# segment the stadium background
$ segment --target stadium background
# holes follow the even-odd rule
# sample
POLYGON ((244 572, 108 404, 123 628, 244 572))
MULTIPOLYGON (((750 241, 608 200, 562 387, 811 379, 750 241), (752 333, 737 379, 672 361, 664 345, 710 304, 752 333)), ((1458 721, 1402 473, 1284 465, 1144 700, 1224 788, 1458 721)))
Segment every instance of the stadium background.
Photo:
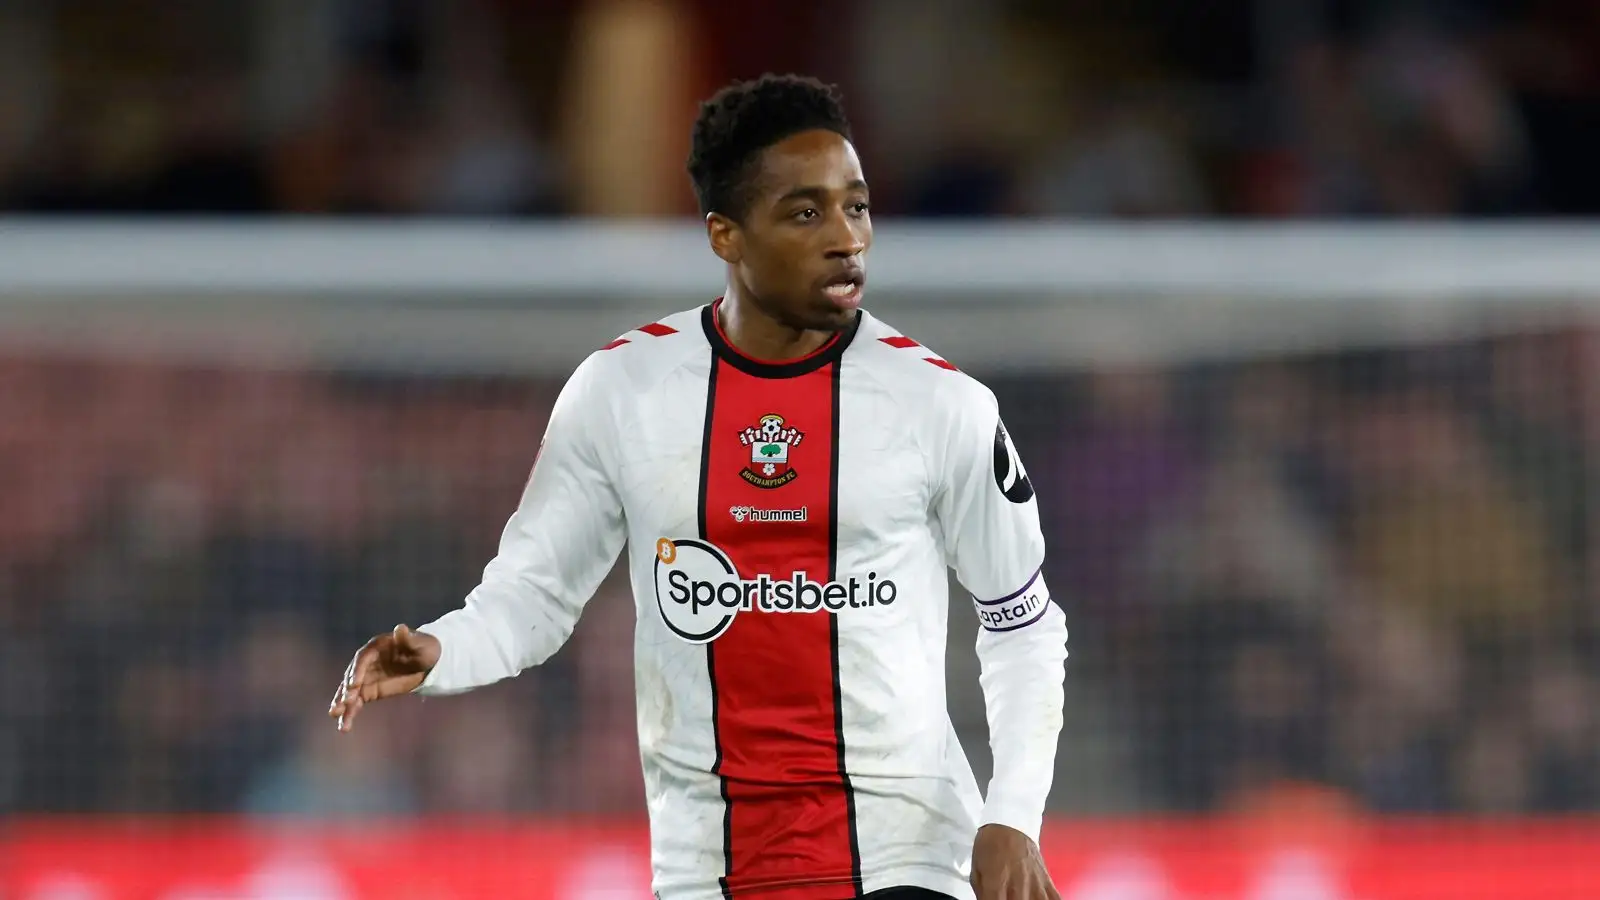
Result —
MULTIPOLYGON (((277 0, 211 4, 121 0, 14 0, 0 5, 0 390, 0 898, 624 897, 648 893, 624 584, 608 582, 559 656, 515 681, 450 701, 384 703, 342 740, 321 714, 348 653, 371 632, 448 610, 474 584, 524 478, 559 380, 588 348, 715 292, 718 272, 698 246, 682 163, 695 100, 730 77, 798 69, 842 84, 876 196, 873 308, 994 386, 1043 502, 1051 582, 1072 623, 1065 730, 1044 848, 1068 900, 1592 900, 1600 895, 1600 531, 1594 528, 1600 459, 1600 228, 1600 7, 1586 0, 1522 2, 813 0, 803 4, 622 0, 277 0)), ((982 775, 988 754, 967 616, 952 616, 951 710, 982 775)))

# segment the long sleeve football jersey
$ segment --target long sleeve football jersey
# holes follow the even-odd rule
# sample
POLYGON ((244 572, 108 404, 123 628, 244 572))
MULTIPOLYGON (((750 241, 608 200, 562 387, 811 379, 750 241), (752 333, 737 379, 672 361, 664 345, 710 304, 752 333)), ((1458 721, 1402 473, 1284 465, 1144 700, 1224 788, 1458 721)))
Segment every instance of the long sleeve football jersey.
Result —
POLYGON ((993 821, 1038 837, 1062 719, 1066 624, 1040 576, 1045 547, 1032 487, 988 388, 866 312, 827 345, 804 359, 773 364, 745 357, 726 340, 711 303, 628 333, 583 361, 560 393, 525 490, 480 584, 461 607, 420 628, 441 641, 442 656, 417 693, 440 696, 491 684, 546 660, 567 640, 587 602, 625 547, 637 613, 634 641, 638 731, 651 827, 654 889, 662 900, 758 896, 767 900, 831 900, 891 886, 919 886, 967 898, 971 843, 979 825, 993 821), (977 648, 995 766, 985 801, 952 726, 944 696, 949 570, 973 598, 980 626, 977 648))

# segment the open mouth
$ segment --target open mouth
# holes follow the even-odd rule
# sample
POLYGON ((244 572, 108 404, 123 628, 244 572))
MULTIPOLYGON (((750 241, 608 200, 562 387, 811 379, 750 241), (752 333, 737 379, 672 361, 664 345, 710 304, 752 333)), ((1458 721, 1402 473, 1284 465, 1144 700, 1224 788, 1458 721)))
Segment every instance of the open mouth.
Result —
POLYGON ((859 305, 864 278, 859 273, 837 277, 824 286, 823 291, 826 295, 842 308, 849 309, 859 305))

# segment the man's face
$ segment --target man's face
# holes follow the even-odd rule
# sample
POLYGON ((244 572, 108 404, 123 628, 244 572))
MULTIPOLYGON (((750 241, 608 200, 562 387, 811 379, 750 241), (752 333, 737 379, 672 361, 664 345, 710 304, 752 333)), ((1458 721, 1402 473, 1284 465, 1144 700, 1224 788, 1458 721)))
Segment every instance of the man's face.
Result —
POLYGON ((845 138, 828 130, 812 130, 792 136, 764 150, 750 188, 750 202, 742 223, 712 222, 712 241, 720 257, 732 264, 744 293, 765 313, 790 328, 835 331, 847 328, 857 314, 865 281, 865 254, 872 241, 867 188, 855 149, 845 138))

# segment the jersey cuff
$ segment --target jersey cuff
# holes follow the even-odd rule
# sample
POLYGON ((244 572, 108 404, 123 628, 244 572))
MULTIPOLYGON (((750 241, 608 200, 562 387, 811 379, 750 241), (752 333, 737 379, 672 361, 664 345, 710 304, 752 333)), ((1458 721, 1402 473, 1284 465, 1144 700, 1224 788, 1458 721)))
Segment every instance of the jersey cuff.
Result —
POLYGON ((1043 816, 1043 804, 1026 799, 991 796, 984 807, 980 825, 995 824, 1006 826, 1027 835, 1037 845, 1042 828, 1043 816))
POLYGON ((1036 570, 1021 588, 995 600, 979 600, 974 598, 975 611, 984 630, 1000 633, 1016 630, 1032 624, 1043 617, 1050 605, 1050 594, 1041 576, 1042 570, 1036 570))
POLYGON ((424 678, 411 693, 423 696, 435 695, 441 693, 438 685, 446 664, 446 656, 450 653, 449 644, 444 637, 434 625, 420 627, 414 630, 420 633, 428 634, 438 640, 440 645, 440 656, 437 662, 427 673, 424 678))

